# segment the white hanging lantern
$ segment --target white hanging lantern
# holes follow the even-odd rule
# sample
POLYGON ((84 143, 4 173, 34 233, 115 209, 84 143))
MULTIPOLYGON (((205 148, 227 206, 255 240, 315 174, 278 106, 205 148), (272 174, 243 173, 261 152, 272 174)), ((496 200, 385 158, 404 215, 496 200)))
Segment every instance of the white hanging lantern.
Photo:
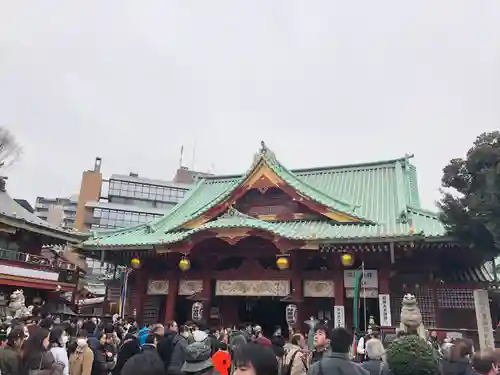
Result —
POLYGON ((192 320, 196 322, 198 322, 202 320, 203 318, 203 304, 200 302, 194 302, 192 306, 192 320))
POLYGON ((286 307, 285 312, 286 310, 286 320, 288 325, 292 325, 296 324, 297 320, 298 310, 297 306, 294 304, 288 304, 286 307))

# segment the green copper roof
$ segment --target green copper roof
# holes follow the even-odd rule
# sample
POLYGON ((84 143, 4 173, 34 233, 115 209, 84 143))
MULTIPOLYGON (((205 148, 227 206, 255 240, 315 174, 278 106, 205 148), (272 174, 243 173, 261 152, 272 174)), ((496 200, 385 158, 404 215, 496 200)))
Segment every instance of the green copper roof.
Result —
POLYGON ((251 169, 244 175, 210 177, 200 180, 190 192, 170 213, 149 223, 129 228, 96 233, 93 238, 83 243, 83 247, 116 247, 145 246, 182 241, 194 233, 215 228, 245 227, 265 230, 290 239, 312 239, 325 242, 357 239, 399 237, 410 235, 410 226, 415 234, 431 237, 444 236, 445 230, 437 216, 420 208, 415 167, 409 163, 409 157, 386 161, 344 166, 319 168, 290 171, 283 167, 269 150, 265 149, 257 155, 251 169), (259 220, 245 215, 224 216, 189 231, 179 228, 185 223, 198 217, 213 207, 225 201, 252 171, 255 165, 261 161, 265 162, 275 173, 298 192, 330 208, 359 218, 361 223, 354 224, 338 223, 330 221, 302 221, 272 222, 259 220))

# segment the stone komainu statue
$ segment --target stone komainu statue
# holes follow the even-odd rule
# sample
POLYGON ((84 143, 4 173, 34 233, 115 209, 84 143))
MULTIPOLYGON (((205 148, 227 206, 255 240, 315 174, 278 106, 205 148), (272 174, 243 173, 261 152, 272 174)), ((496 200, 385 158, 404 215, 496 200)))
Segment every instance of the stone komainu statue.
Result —
POLYGON ((416 300, 415 296, 411 294, 405 294, 402 300, 402 305, 400 319, 400 331, 404 332, 408 334, 415 334, 422 338, 422 339, 426 339, 426 332, 422 322, 422 316, 416 300))
POLYGON ((26 307, 25 302, 24 292, 21 290, 15 290, 10 297, 10 302, 8 306, 9 314, 7 315, 17 319, 25 317, 30 317, 32 314, 33 306, 26 307))

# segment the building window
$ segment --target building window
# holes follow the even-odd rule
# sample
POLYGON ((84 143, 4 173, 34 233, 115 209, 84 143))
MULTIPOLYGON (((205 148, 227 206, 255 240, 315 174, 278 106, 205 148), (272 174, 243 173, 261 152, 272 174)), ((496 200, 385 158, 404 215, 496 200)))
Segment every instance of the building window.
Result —
POLYGON ((158 217, 162 215, 158 214, 148 213, 142 213, 116 210, 99 208, 94 210, 94 218, 99 219, 99 222, 91 225, 91 229, 100 229, 121 228, 149 222, 158 217))
POLYGON ((187 190, 178 188, 145 184, 120 181, 110 181, 110 187, 109 185, 108 195, 112 197, 111 200, 116 202, 120 201, 115 197, 132 198, 137 198, 143 200, 147 200, 169 202, 178 202, 185 194, 187 190))

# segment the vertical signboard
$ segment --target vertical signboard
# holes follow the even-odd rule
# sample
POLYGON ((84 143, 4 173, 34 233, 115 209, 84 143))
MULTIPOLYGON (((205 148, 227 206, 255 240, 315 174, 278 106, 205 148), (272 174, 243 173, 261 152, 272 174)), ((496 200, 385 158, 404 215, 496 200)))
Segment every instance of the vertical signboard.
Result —
POLYGON ((380 322, 380 326, 383 327, 388 327, 392 326, 392 321, 390 303, 390 295, 388 294, 379 294, 379 300, 380 322))
POLYGON ((336 328, 340 327, 345 328, 345 311, 344 306, 334 306, 334 327, 336 328))
POLYGON ((479 341, 481 350, 494 349, 494 340, 492 323, 489 302, 488 294, 486 290, 478 289, 474 291, 474 300, 475 308, 478 330, 479 341))

